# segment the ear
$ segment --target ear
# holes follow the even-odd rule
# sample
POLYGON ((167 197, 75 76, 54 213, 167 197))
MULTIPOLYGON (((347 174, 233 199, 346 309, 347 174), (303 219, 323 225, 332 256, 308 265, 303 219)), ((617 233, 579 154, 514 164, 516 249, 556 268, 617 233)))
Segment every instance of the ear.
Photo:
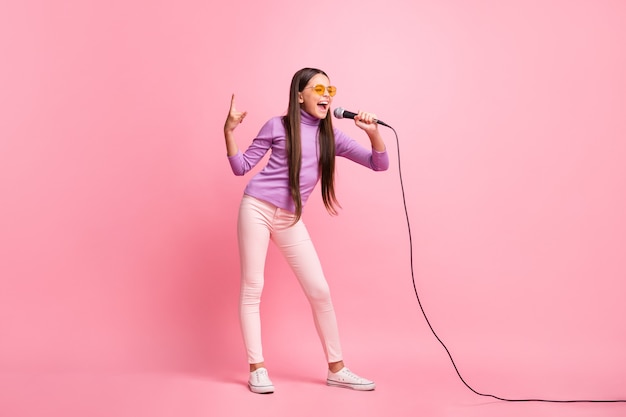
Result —
POLYGON ((301 105, 304 101, 303 96, 301 92, 299 92, 298 95, 298 101, 301 105))

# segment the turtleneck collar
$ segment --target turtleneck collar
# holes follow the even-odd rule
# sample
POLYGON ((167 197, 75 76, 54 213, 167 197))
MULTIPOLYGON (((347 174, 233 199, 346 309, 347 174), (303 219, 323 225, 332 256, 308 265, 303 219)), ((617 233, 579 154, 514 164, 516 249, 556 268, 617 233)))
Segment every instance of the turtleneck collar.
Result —
POLYGON ((315 126, 319 126, 320 122, 320 119, 311 115, 305 111, 301 109, 300 110, 301 118, 301 122, 304 124, 315 126))

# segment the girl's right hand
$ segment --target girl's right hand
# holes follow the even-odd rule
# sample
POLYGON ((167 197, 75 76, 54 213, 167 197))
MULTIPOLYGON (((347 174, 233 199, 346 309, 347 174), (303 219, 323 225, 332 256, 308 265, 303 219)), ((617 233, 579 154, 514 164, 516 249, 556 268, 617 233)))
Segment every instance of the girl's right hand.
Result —
POLYGON ((242 112, 237 111, 235 105, 235 96, 236 95, 232 94, 229 112, 228 116, 224 125, 224 132, 231 132, 241 123, 242 123, 247 113, 246 111, 242 112))

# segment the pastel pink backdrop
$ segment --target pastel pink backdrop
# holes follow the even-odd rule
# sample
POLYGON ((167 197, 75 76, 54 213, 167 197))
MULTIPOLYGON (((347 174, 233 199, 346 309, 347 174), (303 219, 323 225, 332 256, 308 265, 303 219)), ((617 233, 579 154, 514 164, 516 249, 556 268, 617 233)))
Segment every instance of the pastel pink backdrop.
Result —
MULTIPOLYGON (((398 131, 405 191, 411 223, 416 284, 430 321, 451 350, 464 376, 479 390, 514 397, 620 397, 626 378, 625 360, 626 190, 626 6, 621 1, 484 1, 298 2, 288 1, 215 3, 196 1, 37 1, 5 2, 0 8, 0 87, 0 372, 45 372, 146 371, 230 375, 246 368, 237 320, 238 265, 235 226, 240 195, 249 177, 233 177, 225 157, 222 128, 231 94, 249 115, 237 131, 238 144, 245 149, 264 121, 285 111, 291 74, 303 66, 323 67, 339 89, 333 105, 374 112, 398 131)), ((317 191, 304 213, 333 289, 347 360, 370 375, 386 366, 417 373, 429 363, 455 378, 444 353, 427 329, 413 293, 394 133, 381 127, 391 156, 391 170, 379 174, 340 160, 337 189, 343 209, 337 218, 327 216, 317 191)), ((311 361, 325 367, 304 296, 277 252, 270 250, 263 308, 266 360, 280 367, 311 361)), ((366 145, 366 137, 349 121, 333 121, 366 145)))

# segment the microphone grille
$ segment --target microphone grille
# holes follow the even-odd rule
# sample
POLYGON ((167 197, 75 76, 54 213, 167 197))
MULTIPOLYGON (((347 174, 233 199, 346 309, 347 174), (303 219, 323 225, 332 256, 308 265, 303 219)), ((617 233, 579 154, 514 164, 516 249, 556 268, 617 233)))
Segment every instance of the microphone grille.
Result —
POLYGON ((344 117, 343 112, 344 114, 344 109, 341 107, 336 107, 334 111, 334 116, 339 119, 341 119, 344 117))

